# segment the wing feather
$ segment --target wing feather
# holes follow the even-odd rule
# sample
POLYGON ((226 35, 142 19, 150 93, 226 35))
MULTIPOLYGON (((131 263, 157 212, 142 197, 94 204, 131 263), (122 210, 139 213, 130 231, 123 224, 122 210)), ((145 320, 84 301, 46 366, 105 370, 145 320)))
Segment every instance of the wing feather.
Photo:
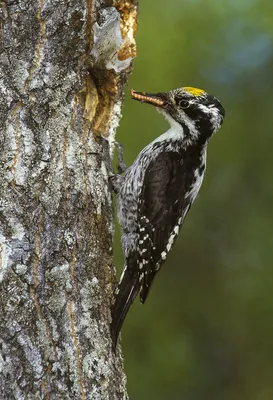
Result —
POLYGON ((190 199, 186 196, 189 177, 186 174, 183 158, 180 153, 172 151, 160 154, 149 166, 145 174, 143 188, 139 198, 138 211, 138 215, 141 216, 138 222, 139 230, 139 252, 141 255, 140 266, 143 270, 144 275, 140 297, 141 301, 145 302, 152 282, 156 273, 165 259, 168 252, 171 248, 179 232, 179 228, 190 206, 190 199))

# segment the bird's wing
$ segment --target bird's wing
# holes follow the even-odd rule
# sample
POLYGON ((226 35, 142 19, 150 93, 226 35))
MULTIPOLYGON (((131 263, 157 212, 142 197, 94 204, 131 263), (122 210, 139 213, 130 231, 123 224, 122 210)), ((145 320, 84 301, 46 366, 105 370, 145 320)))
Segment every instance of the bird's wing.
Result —
POLYGON ((145 174, 143 188, 138 200, 138 229, 139 239, 138 243, 139 255, 139 266, 142 271, 143 282, 140 297, 141 301, 144 303, 155 275, 171 248, 179 232, 179 227, 183 222, 183 220, 191 205, 191 201, 187 193, 193 177, 186 174, 181 155, 177 152, 165 152, 157 157, 149 166, 145 174))

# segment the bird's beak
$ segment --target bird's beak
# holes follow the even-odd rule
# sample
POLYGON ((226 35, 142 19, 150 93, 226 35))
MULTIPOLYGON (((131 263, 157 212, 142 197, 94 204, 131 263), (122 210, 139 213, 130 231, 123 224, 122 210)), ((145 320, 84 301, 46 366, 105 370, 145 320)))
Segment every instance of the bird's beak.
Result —
POLYGON ((166 100, 161 97, 160 94, 154 94, 143 92, 136 92, 135 90, 131 89, 130 94, 131 94, 131 98, 136 100, 154 105, 154 106, 164 108, 167 104, 166 100))

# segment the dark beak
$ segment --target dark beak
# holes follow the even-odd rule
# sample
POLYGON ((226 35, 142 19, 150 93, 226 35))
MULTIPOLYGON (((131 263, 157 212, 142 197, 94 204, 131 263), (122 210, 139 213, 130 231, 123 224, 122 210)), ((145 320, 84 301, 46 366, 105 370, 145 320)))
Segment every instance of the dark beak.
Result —
POLYGON ((166 100, 161 97, 160 94, 154 94, 143 92, 136 92, 135 90, 131 89, 130 94, 131 94, 131 98, 137 100, 141 102, 148 103, 154 105, 154 106, 164 108, 167 104, 166 100))

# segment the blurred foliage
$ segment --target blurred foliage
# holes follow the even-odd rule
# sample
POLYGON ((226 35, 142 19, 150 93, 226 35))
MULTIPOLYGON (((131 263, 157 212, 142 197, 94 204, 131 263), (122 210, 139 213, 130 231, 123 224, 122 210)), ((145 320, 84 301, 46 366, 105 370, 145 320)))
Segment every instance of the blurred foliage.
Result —
MULTIPOLYGON (((272 261, 273 239, 272 231, 273 211, 272 159, 273 145, 273 90, 273 46, 273 2, 266 0, 156 0, 140 0, 139 28, 137 37, 138 53, 129 88, 151 92, 164 91, 183 86, 200 87, 217 96, 227 110, 223 127, 210 143, 208 153, 208 168, 202 189, 186 220, 174 249, 157 277, 145 307, 136 301, 125 322, 122 334, 130 400, 207 400, 268 400, 273 399, 273 276, 272 261)), ((126 162, 130 164, 142 148, 167 128, 166 121, 150 106, 131 101, 128 90, 117 139, 124 145, 126 162)), ((122 268, 122 261, 118 232, 116 238, 116 264, 122 268)))

